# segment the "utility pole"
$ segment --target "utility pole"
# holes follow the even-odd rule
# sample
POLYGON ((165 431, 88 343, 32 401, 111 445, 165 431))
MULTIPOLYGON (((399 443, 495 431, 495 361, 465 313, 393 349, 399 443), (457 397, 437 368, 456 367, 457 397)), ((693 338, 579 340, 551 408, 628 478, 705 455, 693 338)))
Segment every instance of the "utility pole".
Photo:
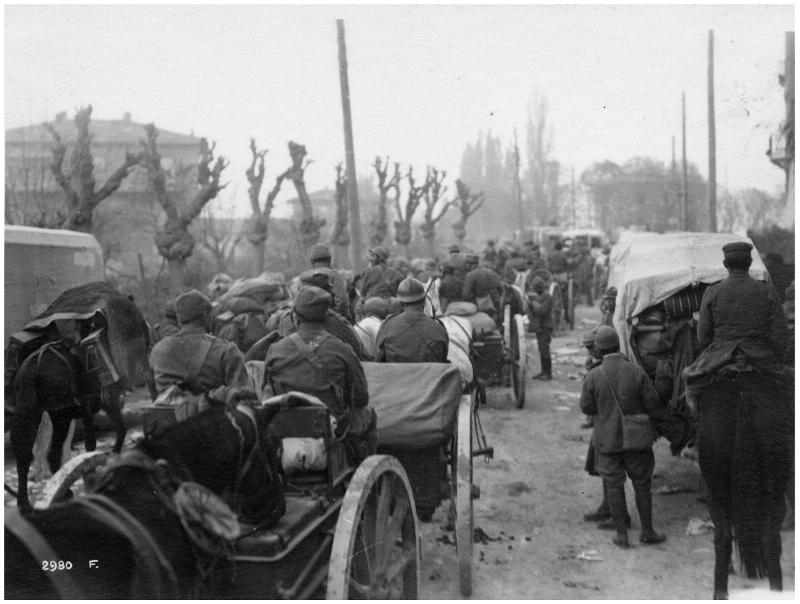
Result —
POLYGON ((687 170, 686 147, 686 116, 685 93, 682 93, 682 170, 683 174, 682 191, 682 228, 685 232, 689 227, 689 208, 688 193, 687 170))
POLYGON ((343 20, 337 19, 339 69, 345 144, 347 180, 348 214, 349 221, 351 269, 357 274, 361 271, 361 228, 353 138, 349 86, 344 24, 343 20))
POLYGON ((716 146, 715 123, 714 78, 714 39, 713 30, 708 30, 708 37, 708 143, 709 147, 708 154, 709 167, 708 186, 708 192, 709 214, 710 220, 709 225, 711 233, 717 231, 717 215, 716 208, 717 204, 716 187, 716 146))
POLYGON ((520 159, 516 128, 514 128, 514 149, 515 169, 514 182, 519 214, 519 227, 521 231, 525 228, 524 216, 521 192, 521 186, 519 174, 520 168, 520 159))

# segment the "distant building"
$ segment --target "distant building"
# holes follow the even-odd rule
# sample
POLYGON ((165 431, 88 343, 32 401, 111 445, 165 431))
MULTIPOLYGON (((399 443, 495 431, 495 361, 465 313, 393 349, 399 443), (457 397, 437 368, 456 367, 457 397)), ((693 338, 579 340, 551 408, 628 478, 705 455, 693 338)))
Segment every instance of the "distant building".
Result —
MULTIPOLYGON (((53 139, 42 123, 5 130, 5 223, 51 227, 57 211, 65 212, 64 194, 50 172, 53 139)), ((138 255, 141 254, 145 267, 157 267, 161 262, 152 239, 163 213, 148 188, 147 175, 144 168, 136 167, 112 196, 102 202, 95 211, 95 235, 103 248, 108 268, 138 274, 138 255)), ((145 135, 144 124, 133 121, 129 112, 121 120, 92 119, 90 123, 91 151, 94 161, 94 177, 97 190, 123 162, 126 152, 140 151, 145 135)), ((200 138, 159 129, 157 142, 162 165, 168 172, 178 165, 191 165, 197 162, 200 138)), ((77 137, 77 129, 73 120, 63 111, 51 122, 67 147, 63 168, 66 175, 70 167, 70 156, 77 137)))

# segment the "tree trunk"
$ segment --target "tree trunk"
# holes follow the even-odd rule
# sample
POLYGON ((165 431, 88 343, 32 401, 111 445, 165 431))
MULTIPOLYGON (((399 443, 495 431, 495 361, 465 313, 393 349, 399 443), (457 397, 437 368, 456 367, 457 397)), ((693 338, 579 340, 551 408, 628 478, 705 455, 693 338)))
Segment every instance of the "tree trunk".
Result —
POLYGON ((254 262, 254 275, 259 275, 264 272, 265 258, 265 240, 261 241, 253 244, 254 262))
POLYGON ((401 255, 408 260, 410 259, 409 244, 400 244, 399 246, 399 250, 401 255))
POLYGON ((184 259, 170 259, 167 264, 169 273, 171 294, 176 295, 185 290, 186 278, 186 264, 184 259))

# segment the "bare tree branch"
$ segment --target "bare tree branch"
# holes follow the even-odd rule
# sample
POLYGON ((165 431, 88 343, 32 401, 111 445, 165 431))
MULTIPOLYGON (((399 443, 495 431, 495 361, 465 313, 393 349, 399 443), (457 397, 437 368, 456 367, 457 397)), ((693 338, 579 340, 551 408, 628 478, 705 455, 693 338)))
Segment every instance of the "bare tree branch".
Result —
POLYGON ((65 193, 67 197, 67 204, 70 209, 78 205, 78 197, 68 180, 63 171, 63 163, 66 153, 66 146, 64 145, 60 135, 50 123, 45 123, 44 127, 50 132, 54 139, 54 143, 52 148, 53 158, 50 167, 52 173, 56 181, 65 193))
POLYGON ((255 140, 251 137, 250 141, 251 161, 249 168, 245 171, 249 183, 248 194, 252 210, 254 215, 260 215, 259 198, 265 174, 264 158, 268 150, 257 151, 255 140))

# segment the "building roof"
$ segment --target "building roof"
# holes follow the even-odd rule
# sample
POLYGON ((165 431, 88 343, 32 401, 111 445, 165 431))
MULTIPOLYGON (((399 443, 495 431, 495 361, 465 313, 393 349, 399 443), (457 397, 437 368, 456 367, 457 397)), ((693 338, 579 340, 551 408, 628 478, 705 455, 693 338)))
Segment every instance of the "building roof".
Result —
MULTIPOLYGON (((123 119, 113 120, 92 119, 89 127, 93 144, 102 145, 110 144, 134 147, 138 147, 145 136, 144 124, 132 121, 127 113, 123 119)), ((5 130, 5 144, 36 144, 44 142, 49 146, 53 139, 42 123, 5 130)), ((158 128, 158 145, 188 146, 197 147, 200 139, 192 135, 186 135, 158 128)), ((67 118, 65 114, 59 114, 55 120, 50 122, 61 136, 64 143, 68 145, 75 142, 77 135, 77 131, 73 119, 67 118)))

